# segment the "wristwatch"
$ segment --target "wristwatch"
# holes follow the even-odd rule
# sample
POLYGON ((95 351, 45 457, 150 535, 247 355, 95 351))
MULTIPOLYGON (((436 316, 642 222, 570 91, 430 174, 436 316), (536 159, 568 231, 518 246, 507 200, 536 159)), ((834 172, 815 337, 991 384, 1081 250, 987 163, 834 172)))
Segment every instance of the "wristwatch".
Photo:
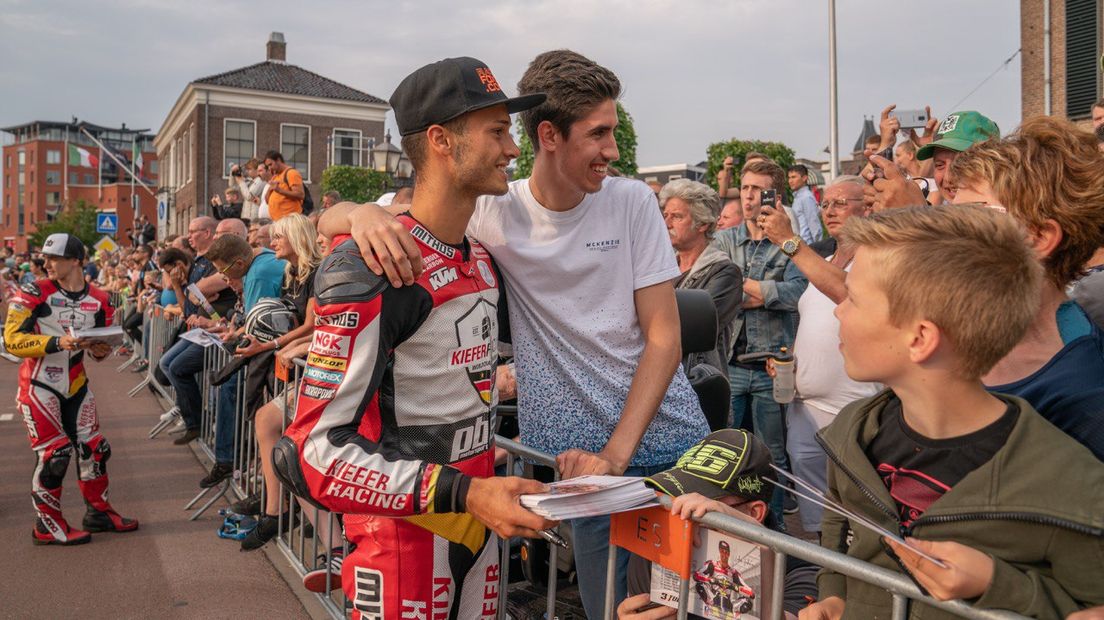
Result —
POLYGON ((799 249, 802 241, 801 237, 797 235, 784 241, 781 245, 781 251, 789 257, 793 257, 799 249))

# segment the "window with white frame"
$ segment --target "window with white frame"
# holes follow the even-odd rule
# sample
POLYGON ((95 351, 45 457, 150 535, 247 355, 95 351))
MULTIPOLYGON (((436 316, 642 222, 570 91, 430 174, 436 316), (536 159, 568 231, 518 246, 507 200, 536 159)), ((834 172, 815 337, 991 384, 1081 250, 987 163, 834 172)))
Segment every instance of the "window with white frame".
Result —
POLYGON ((302 176, 305 181, 309 181, 310 173, 310 126, 282 124, 280 150, 286 164, 296 169, 302 176))
POLYGON ((361 166, 361 150, 362 132, 358 130, 342 129, 335 129, 333 135, 333 161, 334 165, 352 166, 361 166))
POLYGON ((61 150, 46 150, 46 164, 61 164, 61 150))
POLYGON ((225 119, 224 124, 224 139, 222 175, 228 178, 231 165, 235 164, 242 165, 255 156, 256 150, 255 142, 256 126, 254 121, 225 119))

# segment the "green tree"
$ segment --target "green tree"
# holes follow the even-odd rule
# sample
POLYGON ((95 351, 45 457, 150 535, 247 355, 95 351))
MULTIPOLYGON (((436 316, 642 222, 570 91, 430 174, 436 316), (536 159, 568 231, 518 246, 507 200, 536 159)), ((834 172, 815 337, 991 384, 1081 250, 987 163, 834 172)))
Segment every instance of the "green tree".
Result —
MULTIPOLYGON (((794 151, 782 143, 753 140, 741 140, 733 138, 727 141, 712 143, 707 149, 707 165, 706 181, 713 189, 718 189, 717 174, 723 167, 723 160, 730 155, 734 158, 734 168, 737 175, 745 162, 747 153, 754 151, 767 155, 785 170, 789 166, 794 163, 794 151)), ((731 187, 739 187, 739 180, 738 175, 731 187)), ((777 188, 788 192, 788 188, 777 188)))
POLYGON ((29 234, 29 241, 32 246, 40 248, 47 237, 51 234, 62 232, 72 234, 82 241, 86 246, 90 247, 101 238, 101 234, 96 232, 96 207, 81 198, 69 204, 53 221, 46 223, 39 223, 35 232, 29 234))
MULTIPOLYGON (((619 152, 619 160, 612 165, 625 176, 631 177, 637 173, 638 168, 636 158, 637 137, 633 124, 633 119, 619 101, 617 105, 618 125, 614 132, 615 141, 619 152)), ((515 167, 514 178, 526 178, 531 176, 534 157, 533 147, 525 130, 520 128, 518 144, 521 153, 515 161, 515 167)))
POLYGON ((623 176, 630 177, 637 175, 638 167, 636 157, 637 137, 631 115, 627 112, 620 102, 617 103, 618 125, 614 131, 615 140, 619 151, 619 160, 613 165, 623 176))
POLYGON ((518 179, 527 178, 532 175, 534 156, 532 145, 525 130, 519 126, 519 136, 518 143, 520 154, 515 161, 514 165, 515 169, 513 174, 513 178, 518 179))
MULTIPOLYGON (((340 194, 343 201, 362 203, 374 201, 386 192, 391 183, 389 176, 382 172, 363 167, 334 165, 327 168, 323 171, 321 186, 321 192, 336 191, 340 194)), ((315 200, 321 200, 320 194, 315 200)))

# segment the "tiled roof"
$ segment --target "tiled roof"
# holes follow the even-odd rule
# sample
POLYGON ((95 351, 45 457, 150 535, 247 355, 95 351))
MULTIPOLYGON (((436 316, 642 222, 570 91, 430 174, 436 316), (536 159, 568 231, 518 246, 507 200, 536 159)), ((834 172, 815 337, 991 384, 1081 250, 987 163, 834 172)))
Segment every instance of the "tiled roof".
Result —
POLYGON ((267 61, 195 80, 194 83, 288 94, 376 104, 388 104, 384 100, 332 80, 297 66, 279 62, 267 61))

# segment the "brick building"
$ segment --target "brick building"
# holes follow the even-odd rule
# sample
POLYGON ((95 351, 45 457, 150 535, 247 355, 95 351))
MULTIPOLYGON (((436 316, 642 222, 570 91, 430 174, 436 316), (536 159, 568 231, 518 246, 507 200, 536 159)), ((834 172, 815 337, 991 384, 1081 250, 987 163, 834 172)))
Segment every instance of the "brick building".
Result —
POLYGON ((153 188, 157 186, 158 165, 153 146, 154 136, 145 130, 106 127, 74 120, 70 122, 34 121, 0 130, 13 136, 12 143, 3 146, 1 159, 3 187, 0 191, 0 243, 20 251, 28 250, 28 235, 35 232, 39 223, 52 221, 62 208, 81 200, 96 206, 97 210, 118 213, 121 232, 116 239, 128 245, 124 230, 133 228, 136 215, 132 206, 132 195, 137 201, 139 214, 146 214, 152 221, 156 216, 156 198, 137 183, 133 188, 128 170, 135 144, 142 156, 140 177, 153 188), (120 165, 104 153, 99 144, 112 150, 124 165, 120 165))
POLYGON ((191 81, 181 94, 165 120, 154 143, 164 167, 161 183, 168 208, 158 227, 164 232, 182 233, 192 217, 210 213, 209 198, 228 187, 230 166, 274 149, 281 152, 287 163, 300 171, 317 205, 321 199, 319 188, 323 169, 332 164, 368 166, 371 146, 384 140, 384 119, 389 106, 386 101, 286 62, 286 44, 282 34, 273 32, 266 45, 266 57, 263 62, 191 81))
POLYGON ((1049 60, 1050 76, 1050 105, 1049 114, 1076 121, 1084 127, 1090 127, 1091 105, 1104 94, 1104 83, 1101 66, 1104 0, 1021 0, 1021 93, 1023 118, 1047 113, 1046 56, 1046 11, 1049 4, 1050 48, 1049 60))

